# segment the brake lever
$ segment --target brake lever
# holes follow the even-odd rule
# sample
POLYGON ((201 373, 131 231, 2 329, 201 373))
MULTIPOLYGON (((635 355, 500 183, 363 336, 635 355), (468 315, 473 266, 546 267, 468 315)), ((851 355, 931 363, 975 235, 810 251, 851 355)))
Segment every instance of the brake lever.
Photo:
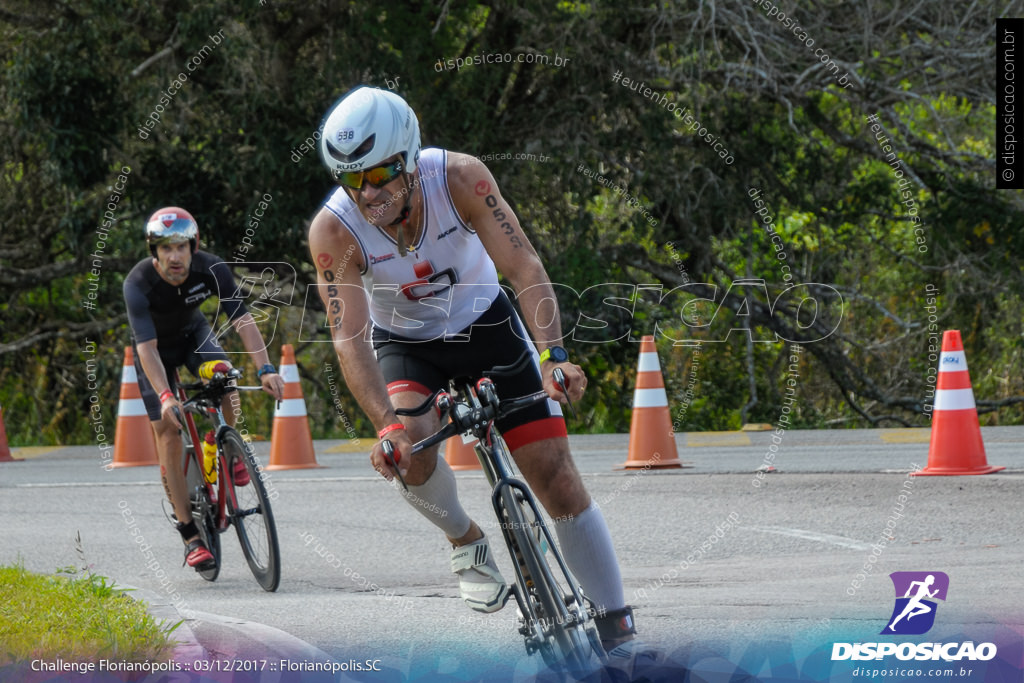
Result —
POLYGON ((180 432, 184 430, 185 422, 183 416, 179 407, 176 405, 171 408, 179 424, 178 431, 180 432))
POLYGON ((390 441, 385 439, 381 443, 383 452, 389 464, 398 478, 404 490, 408 493, 408 488, 400 472, 394 457, 395 450, 390 441))
POLYGON ((567 381, 561 368, 555 368, 552 374, 555 386, 562 392, 565 397, 568 408, 573 419, 577 419, 577 415, 568 393, 567 386, 567 381))

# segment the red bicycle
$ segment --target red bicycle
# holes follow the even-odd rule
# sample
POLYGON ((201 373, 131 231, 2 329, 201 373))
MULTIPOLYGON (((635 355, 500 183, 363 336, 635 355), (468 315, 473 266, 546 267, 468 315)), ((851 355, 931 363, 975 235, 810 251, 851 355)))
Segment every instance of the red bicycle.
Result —
POLYGON ((193 517, 202 539, 215 560, 214 568, 197 572, 206 580, 214 581, 219 574, 221 563, 220 535, 231 525, 235 527, 245 558, 257 582, 267 591, 276 591, 280 580, 280 551, 272 510, 259 465, 250 446, 233 427, 226 423, 221 407, 223 397, 232 392, 261 390, 260 386, 236 386, 232 383, 243 375, 240 369, 231 368, 225 371, 200 372, 200 377, 209 376, 208 380, 182 385, 176 371, 175 378, 184 415, 176 411, 180 423, 185 426, 183 437, 185 448, 183 464, 193 517), (192 414, 206 416, 213 424, 218 456, 211 462, 212 468, 204 475, 202 450, 198 446, 201 442, 192 414), (246 476, 235 475, 238 461, 243 463, 246 476), (191 398, 186 397, 186 391, 195 392, 191 398))

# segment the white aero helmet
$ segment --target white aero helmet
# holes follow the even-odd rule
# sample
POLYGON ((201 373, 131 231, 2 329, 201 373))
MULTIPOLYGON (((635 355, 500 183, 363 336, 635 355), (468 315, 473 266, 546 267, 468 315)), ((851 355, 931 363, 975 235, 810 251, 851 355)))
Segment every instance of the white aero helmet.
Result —
POLYGON ((404 155, 404 172, 413 173, 416 168, 421 145, 419 126, 415 113, 403 98, 389 91, 361 85, 338 100, 325 117, 319 149, 322 161, 337 181, 340 173, 366 170, 380 165, 384 160, 398 154, 404 155))

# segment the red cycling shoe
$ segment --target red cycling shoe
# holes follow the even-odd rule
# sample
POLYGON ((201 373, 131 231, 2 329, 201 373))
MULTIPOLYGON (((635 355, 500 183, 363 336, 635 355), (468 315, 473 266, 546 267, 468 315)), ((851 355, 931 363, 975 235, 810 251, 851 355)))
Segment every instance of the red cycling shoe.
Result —
POLYGON ((239 487, 243 487, 249 484, 251 480, 244 462, 241 458, 235 460, 232 474, 234 485, 239 487))
POLYGON ((185 563, 198 571, 202 571, 212 569, 216 564, 213 556, 201 539, 195 539, 187 544, 185 552, 185 563))

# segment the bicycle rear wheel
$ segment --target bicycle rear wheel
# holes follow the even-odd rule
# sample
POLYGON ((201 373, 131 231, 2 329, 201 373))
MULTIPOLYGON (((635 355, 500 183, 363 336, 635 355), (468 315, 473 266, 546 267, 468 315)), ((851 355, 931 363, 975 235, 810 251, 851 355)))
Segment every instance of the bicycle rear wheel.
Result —
POLYGON ((215 564, 213 568, 196 572, 204 579, 212 582, 218 577, 221 565, 221 558, 220 535, 216 525, 216 507, 210 499, 207 487, 202 475, 201 465, 194 449, 189 449, 185 456, 188 464, 186 476, 186 482, 189 493, 190 505, 193 519, 199 531, 200 537, 214 558, 215 564))
MULTIPOLYGON (((551 667, 566 667, 572 673, 582 673, 593 666, 595 652, 578 613, 569 610, 576 602, 574 594, 558 582, 555 577, 560 571, 559 562, 554 561, 554 571, 548 560, 549 554, 553 559, 559 551, 553 545, 544 552, 536 536, 545 538, 534 513, 522 493, 513 487, 506 484, 502 489, 501 498, 507 533, 507 539, 511 539, 514 560, 521 561, 522 578, 520 588, 532 614, 523 617, 535 620, 534 630, 539 639, 538 646, 544 661, 551 667)), ((578 606, 576 611, 581 612, 585 607, 578 606)))
POLYGON ((227 469, 221 475, 227 477, 225 483, 230 490, 227 500, 230 518, 235 527, 245 558, 257 582, 267 591, 272 592, 277 589, 280 579, 280 554, 276 528, 268 496, 254 454, 236 430, 225 430, 221 445, 227 469), (249 480, 243 487, 234 483, 235 463, 240 461, 244 464, 249 480))

